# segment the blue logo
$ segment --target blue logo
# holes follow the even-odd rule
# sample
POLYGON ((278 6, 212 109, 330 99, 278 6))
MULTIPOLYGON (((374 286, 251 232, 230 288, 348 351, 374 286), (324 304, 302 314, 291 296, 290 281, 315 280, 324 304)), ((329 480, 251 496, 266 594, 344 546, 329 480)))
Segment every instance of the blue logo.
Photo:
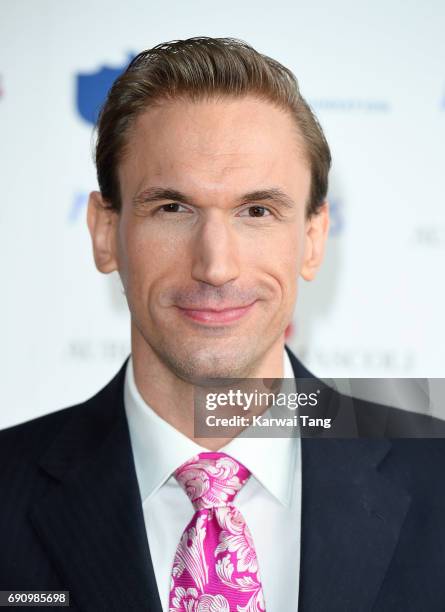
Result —
POLYGON ((330 217, 331 222, 329 234, 330 237, 335 237, 342 233, 343 228, 344 224, 343 209, 343 202, 337 198, 332 199, 328 198, 329 203, 330 217))
POLYGON ((112 85, 116 79, 126 68, 135 55, 129 54, 128 59, 123 66, 114 67, 102 66, 95 72, 83 74, 78 74, 76 78, 76 103, 77 109, 81 117, 88 123, 95 125, 102 105, 112 85))
POLYGON ((81 191, 75 193, 71 205, 71 207, 68 213, 68 224, 75 224, 80 218, 86 208, 88 201, 89 194, 86 192, 79 192, 81 191))

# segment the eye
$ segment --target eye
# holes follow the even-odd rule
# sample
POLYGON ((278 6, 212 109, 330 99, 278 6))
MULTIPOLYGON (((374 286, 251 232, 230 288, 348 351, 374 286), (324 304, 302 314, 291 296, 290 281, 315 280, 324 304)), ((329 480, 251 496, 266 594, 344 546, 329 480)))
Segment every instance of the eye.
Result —
POLYGON ((158 210, 162 212, 172 213, 185 212, 191 212, 187 208, 180 204, 175 202, 165 204, 161 206, 158 210))
POLYGON ((266 207, 257 205, 252 205, 245 209, 240 213, 240 216, 247 216, 260 218, 262 217, 269 216, 271 213, 266 207), (243 214, 246 213, 248 214, 243 214))

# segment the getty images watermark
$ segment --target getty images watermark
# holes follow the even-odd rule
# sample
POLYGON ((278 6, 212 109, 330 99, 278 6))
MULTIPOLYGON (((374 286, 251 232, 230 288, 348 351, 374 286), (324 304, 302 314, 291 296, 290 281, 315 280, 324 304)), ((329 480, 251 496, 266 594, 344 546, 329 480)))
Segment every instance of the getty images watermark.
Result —
POLYGON ((205 417, 207 426, 212 427, 248 426, 257 427, 295 427, 302 426, 331 428, 331 418, 312 417, 308 414, 291 414, 301 407, 314 407, 318 405, 320 390, 308 394, 295 392, 287 394, 283 392, 277 394, 257 391, 244 392, 239 389, 231 389, 226 392, 212 392, 206 394, 205 405, 207 411, 214 411, 223 407, 227 407, 254 413, 249 415, 243 414, 234 414, 228 417, 210 414, 205 417), (255 414, 261 408, 267 409, 271 407, 285 407, 290 411, 289 416, 273 416, 269 411, 265 414, 255 414))
POLYGON ((247 437, 297 437, 364 438, 445 438, 445 379, 332 379, 322 381, 314 378, 300 379, 270 379, 212 380, 195 387, 194 435, 198 438, 231 438, 239 435, 247 437))
POLYGON ((298 389, 295 389, 295 379, 244 379, 242 380, 216 381, 195 390, 195 437, 232 437, 240 434, 250 437, 289 437, 299 435, 297 430, 310 428, 327 430, 331 427, 331 418, 321 411, 323 389, 313 381, 299 381, 298 389))

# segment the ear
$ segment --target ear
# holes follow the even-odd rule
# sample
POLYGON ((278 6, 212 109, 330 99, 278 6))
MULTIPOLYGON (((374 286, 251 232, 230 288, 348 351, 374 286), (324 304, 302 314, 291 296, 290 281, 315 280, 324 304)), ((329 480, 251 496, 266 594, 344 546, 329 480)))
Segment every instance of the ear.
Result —
POLYGON ((305 280, 310 281, 314 279, 323 259, 326 242, 328 235, 330 222, 329 213, 329 206, 326 200, 316 213, 307 218, 305 232, 305 244, 302 268, 300 274, 305 280))
POLYGON ((117 252, 117 228, 119 217, 119 213, 115 210, 110 208, 102 197, 101 193, 97 191, 92 191, 89 197, 87 215, 87 223, 92 240, 95 263, 98 270, 103 273, 109 273, 118 269, 117 252))

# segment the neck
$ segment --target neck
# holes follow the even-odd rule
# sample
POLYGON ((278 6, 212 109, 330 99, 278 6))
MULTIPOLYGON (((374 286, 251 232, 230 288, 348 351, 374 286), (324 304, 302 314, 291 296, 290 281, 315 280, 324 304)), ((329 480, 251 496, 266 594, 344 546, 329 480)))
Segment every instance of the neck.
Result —
MULTIPOLYGON (((229 437, 217 437, 207 438, 194 436, 194 401, 196 385, 177 376, 158 356, 132 325, 132 332, 131 336, 133 369, 136 386, 143 399, 159 416, 179 431, 204 448, 215 451, 226 445, 232 439, 242 431, 242 427, 229 437)), ((284 335, 252 366, 247 378, 269 379, 274 378, 283 378, 284 372, 283 354, 284 350, 284 335)))

